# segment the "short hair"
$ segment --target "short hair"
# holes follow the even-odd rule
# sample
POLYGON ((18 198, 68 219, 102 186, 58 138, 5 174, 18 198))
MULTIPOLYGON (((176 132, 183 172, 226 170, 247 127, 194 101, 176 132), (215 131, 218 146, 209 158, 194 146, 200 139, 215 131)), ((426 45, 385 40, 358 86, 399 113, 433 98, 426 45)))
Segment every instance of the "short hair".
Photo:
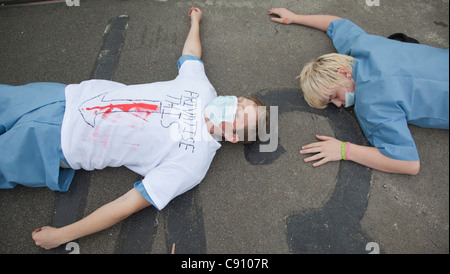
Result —
POLYGON ((254 129, 249 129, 248 126, 248 122, 247 120, 247 124, 244 128, 244 140, 239 141, 244 144, 251 144, 255 142, 259 139, 259 132, 260 128, 265 129, 264 133, 265 132, 268 132, 269 127, 270 115, 269 107, 267 107, 263 101, 257 98, 253 97, 246 97, 246 99, 248 99, 252 101, 256 104, 257 114, 256 128, 254 129), (255 135, 249 135, 249 130, 255 130, 255 135), (250 137, 256 137, 256 139, 255 139, 250 137))
POLYGON ((339 68, 346 68, 351 74, 353 70, 352 65, 355 60, 353 57, 346 55, 335 53, 331 53, 319 57, 315 60, 313 60, 306 64, 297 78, 300 78, 300 87, 302 91, 306 102, 312 107, 320 109, 324 109, 327 105, 332 94, 332 90, 338 86, 344 86, 345 77, 339 73, 339 68))

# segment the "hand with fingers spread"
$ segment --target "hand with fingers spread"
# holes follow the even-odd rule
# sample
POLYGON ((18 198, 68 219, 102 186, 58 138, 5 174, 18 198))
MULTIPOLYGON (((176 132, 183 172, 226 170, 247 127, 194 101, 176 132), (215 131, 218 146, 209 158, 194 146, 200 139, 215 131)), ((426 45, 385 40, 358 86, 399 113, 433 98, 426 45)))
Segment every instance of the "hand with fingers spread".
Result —
POLYGON ((271 19, 272 21, 284 24, 290 24, 295 23, 295 17, 298 16, 294 13, 284 8, 273 8, 268 11, 268 13, 271 15, 276 15, 280 17, 272 17, 271 19))
POLYGON ((308 154, 317 153, 310 157, 304 159, 304 162, 309 162, 319 160, 319 161, 314 163, 312 167, 317 167, 328 162, 333 161, 338 161, 342 160, 342 156, 341 152, 342 142, 334 138, 326 136, 316 135, 316 138, 321 141, 302 146, 302 149, 300 150, 300 154, 308 154))

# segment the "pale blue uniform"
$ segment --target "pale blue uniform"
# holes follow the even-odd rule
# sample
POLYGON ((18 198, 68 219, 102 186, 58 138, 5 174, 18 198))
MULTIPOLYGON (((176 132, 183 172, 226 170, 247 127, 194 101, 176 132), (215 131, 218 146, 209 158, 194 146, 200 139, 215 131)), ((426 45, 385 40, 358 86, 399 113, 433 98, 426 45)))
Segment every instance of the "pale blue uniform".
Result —
POLYGON ((419 155, 407 124, 428 128, 449 129, 449 50, 436 48, 418 44, 405 43, 365 33, 362 29, 347 19, 340 19, 332 22, 327 31, 328 36, 332 39, 335 47, 339 53, 349 55, 355 58, 355 62, 353 66, 353 76, 355 83, 355 112, 362 129, 368 141, 384 155, 394 159, 410 161, 419 161, 419 155))
POLYGON ((65 89, 66 85, 57 83, 32 83, 26 85, 18 86, 0 85, 0 189, 8 189, 13 188, 18 184, 30 187, 42 187, 46 186, 52 190, 59 191, 67 191, 75 172, 71 168, 65 169, 60 168, 61 161, 67 165, 61 149, 61 129, 65 108, 65 89))

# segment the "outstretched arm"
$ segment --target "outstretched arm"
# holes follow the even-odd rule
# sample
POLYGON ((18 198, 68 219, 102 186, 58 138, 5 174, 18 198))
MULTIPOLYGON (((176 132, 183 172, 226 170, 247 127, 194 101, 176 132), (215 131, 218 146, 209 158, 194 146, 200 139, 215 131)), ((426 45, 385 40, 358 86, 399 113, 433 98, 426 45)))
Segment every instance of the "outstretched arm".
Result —
POLYGON ((55 248, 62 244, 103 230, 119 222, 134 213, 150 205, 151 205, 137 190, 133 188, 123 196, 101 207, 86 217, 79 221, 61 228, 56 228, 47 226, 37 229, 32 233, 32 237, 37 246, 47 249, 55 248))
POLYGON ((327 30, 331 22, 338 19, 342 19, 343 18, 331 15, 299 15, 292 12, 284 8, 274 8, 269 10, 269 14, 280 16, 271 18, 272 21, 284 24, 291 24, 293 23, 303 25, 314 28, 324 31, 328 31, 327 30))
MULTIPOLYGON (((347 149, 351 149, 351 153, 347 154, 349 160, 353 161, 365 166, 385 172, 413 175, 418 174, 420 167, 420 161, 406 161, 398 160, 387 157, 380 153, 378 149, 374 147, 356 145, 352 143, 347 149)), ((317 135, 316 138, 322 141, 320 142, 312 143, 302 147, 299 154, 307 154, 316 153, 316 154, 305 159, 304 162, 309 162, 319 160, 313 164, 313 167, 317 167, 330 161, 338 161, 342 159, 341 149, 342 145, 342 142, 334 138, 326 136, 321 136, 317 135)))
POLYGON ((201 59, 202 51, 200 36, 200 22, 202 18, 202 11, 198 8, 191 8, 189 13, 191 20, 191 26, 182 51, 182 55, 192 55, 197 57, 201 59))

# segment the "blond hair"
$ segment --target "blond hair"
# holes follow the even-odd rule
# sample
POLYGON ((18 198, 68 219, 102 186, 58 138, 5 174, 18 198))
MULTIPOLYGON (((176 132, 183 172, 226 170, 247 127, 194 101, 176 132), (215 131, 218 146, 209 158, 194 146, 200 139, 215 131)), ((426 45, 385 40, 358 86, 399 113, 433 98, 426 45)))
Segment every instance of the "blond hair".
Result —
POLYGON ((353 69, 352 65, 355 59, 351 56, 334 53, 330 53, 322 56, 306 64, 297 78, 300 78, 300 88, 302 89, 305 100, 310 106, 315 108, 324 109, 329 102, 329 99, 332 94, 332 90, 339 86, 344 86, 346 77, 339 73, 339 68, 346 68, 351 74, 353 69))

